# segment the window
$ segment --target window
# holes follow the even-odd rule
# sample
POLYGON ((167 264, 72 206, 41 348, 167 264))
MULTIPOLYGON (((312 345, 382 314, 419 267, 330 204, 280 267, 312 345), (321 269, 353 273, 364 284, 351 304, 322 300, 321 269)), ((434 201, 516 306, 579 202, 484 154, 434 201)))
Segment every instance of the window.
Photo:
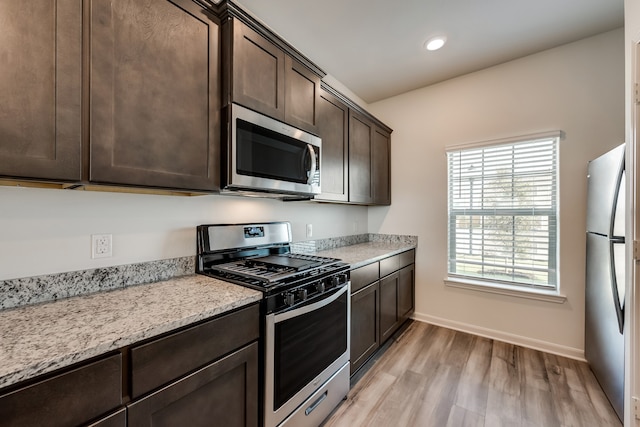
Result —
POLYGON ((452 149, 447 152, 448 166, 448 272, 450 278, 470 279, 487 285, 524 287, 555 291, 558 283, 557 256, 558 231, 557 222, 557 152, 560 132, 494 143, 470 146, 459 149, 452 149))

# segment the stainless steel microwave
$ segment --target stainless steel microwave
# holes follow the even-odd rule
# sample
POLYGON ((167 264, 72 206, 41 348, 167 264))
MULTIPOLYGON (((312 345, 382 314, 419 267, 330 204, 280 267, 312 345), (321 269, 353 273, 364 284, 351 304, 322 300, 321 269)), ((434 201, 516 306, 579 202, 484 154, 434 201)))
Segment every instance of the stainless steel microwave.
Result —
POLYGON ((232 104, 227 116, 229 121, 227 125, 228 139, 226 172, 223 177, 223 192, 234 191, 254 195, 294 197, 310 198, 321 193, 320 161, 321 157, 321 138, 289 125, 236 104, 232 104))

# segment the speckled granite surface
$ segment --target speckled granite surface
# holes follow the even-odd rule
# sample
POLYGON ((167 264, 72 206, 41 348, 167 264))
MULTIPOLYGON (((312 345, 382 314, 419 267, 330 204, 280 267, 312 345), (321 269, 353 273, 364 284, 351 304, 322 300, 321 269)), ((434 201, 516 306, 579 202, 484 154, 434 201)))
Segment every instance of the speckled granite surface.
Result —
POLYGON ((260 300, 263 296, 260 292, 198 274, 179 278, 47 303, 0 311, 0 387, 7 386, 125 346, 260 300))
MULTIPOLYGON (((12 280, 0 281, 0 388, 53 371, 90 358, 260 300, 263 296, 260 292, 208 277, 193 274, 195 261, 194 256, 174 259, 12 280), (28 305, 53 299, 58 301, 28 305)), ((365 234, 361 235, 294 243, 294 252, 314 252, 318 255, 339 258, 355 268, 416 247, 418 239, 414 236, 365 234)))
POLYGON ((292 251, 300 253, 316 253, 317 255, 343 259, 343 261, 352 265, 353 269, 379 260, 392 255, 417 247, 417 236, 401 235, 373 234, 363 234, 358 235, 292 243, 292 251))
POLYGON ((396 254, 415 248, 417 244, 411 243, 398 242, 378 241, 370 242, 320 251, 317 252, 318 255, 327 257, 340 258, 344 262, 351 264, 351 268, 357 268, 396 254))
POLYGON ((55 274, 0 281, 0 310, 49 301, 53 301, 70 297, 117 289, 145 283, 150 283, 195 273, 195 257, 182 257, 178 258, 123 265, 55 274))

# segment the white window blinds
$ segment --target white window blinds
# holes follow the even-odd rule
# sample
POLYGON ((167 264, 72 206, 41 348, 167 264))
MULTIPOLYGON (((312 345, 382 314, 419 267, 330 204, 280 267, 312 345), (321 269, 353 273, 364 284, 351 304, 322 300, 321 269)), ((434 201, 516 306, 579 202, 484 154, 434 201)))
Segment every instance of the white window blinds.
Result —
POLYGON ((557 148, 560 136, 556 135, 480 147, 474 147, 448 151, 448 269, 449 275, 496 283, 551 289, 557 289, 557 148))

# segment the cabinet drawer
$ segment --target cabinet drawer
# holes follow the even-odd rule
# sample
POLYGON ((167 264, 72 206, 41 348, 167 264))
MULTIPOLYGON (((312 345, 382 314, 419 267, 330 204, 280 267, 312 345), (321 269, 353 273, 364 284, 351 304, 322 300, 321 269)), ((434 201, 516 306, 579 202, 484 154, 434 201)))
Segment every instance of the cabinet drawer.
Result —
POLYGON ((215 362, 211 363, 183 378, 133 403, 128 406, 128 425, 136 427, 170 426, 208 427, 213 426, 238 427, 257 427, 259 415, 258 366, 258 343, 255 342, 215 362))
POLYGON ((378 280, 379 278, 379 264, 380 263, 377 262, 355 269, 350 272, 351 288, 351 293, 354 293, 365 286, 378 280))
POLYGON ((126 427, 126 410, 124 407, 118 411, 95 422, 86 427, 126 427))
POLYGON ((258 338, 259 334, 259 306, 256 304, 233 313, 222 316, 131 349, 131 389, 132 399, 137 397, 196 369, 258 338))
POLYGON ((414 263, 415 255, 415 250, 412 249, 390 257, 380 261, 380 277, 384 277, 410 264, 414 263))
POLYGON ((122 354, 116 354, 84 365, 31 385, 0 396, 0 425, 28 426, 66 426, 83 424, 120 406, 122 402, 122 354))
POLYGON ((398 255, 399 257, 399 264, 398 268, 401 269, 411 264, 415 263, 415 251, 416 250, 412 249, 410 250, 402 253, 398 255))
POLYGON ((400 261, 400 255, 396 255, 389 257, 380 261, 380 277, 385 277, 399 269, 400 261))

